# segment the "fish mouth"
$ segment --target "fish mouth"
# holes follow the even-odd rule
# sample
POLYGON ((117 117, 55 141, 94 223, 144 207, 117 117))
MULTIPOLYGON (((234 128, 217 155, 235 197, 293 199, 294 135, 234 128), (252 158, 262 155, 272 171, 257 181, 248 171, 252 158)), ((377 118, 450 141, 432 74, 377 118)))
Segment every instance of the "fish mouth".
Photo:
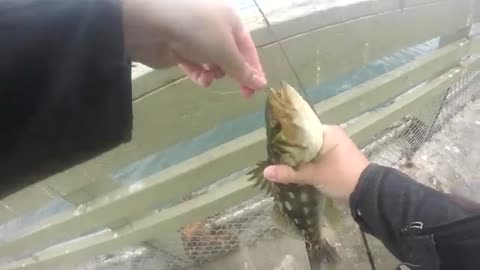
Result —
POLYGON ((295 91, 289 84, 284 81, 280 81, 281 85, 278 89, 270 88, 269 88, 267 92, 267 96, 269 103, 277 105, 282 105, 284 106, 289 104, 291 100, 292 96, 292 94, 296 94, 295 93, 291 93, 291 91, 295 91))
POLYGON ((266 113, 267 121, 267 125, 271 128, 275 129, 279 132, 285 128, 290 126, 292 119, 296 117, 297 113, 296 109, 294 105, 295 99, 298 94, 295 89, 294 89, 284 81, 281 81, 281 86, 277 89, 269 88, 267 92, 266 113))

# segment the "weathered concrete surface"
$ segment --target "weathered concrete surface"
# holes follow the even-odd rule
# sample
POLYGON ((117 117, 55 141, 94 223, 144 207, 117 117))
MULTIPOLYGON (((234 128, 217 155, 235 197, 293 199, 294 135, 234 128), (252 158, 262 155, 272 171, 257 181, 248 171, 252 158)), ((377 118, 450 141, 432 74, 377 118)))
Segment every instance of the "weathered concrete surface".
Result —
MULTIPOLYGON (((309 264, 303 241, 285 236, 271 240, 262 240, 251 246, 247 247, 242 247, 239 251, 230 254, 212 263, 191 269, 205 270, 217 270, 226 269, 228 264, 229 269, 241 270, 307 270, 309 264)), ((335 245, 341 256, 341 261, 336 267, 330 266, 324 266, 324 269, 331 270, 369 270, 371 269, 363 246, 359 232, 351 219, 347 219, 340 227, 341 235, 335 245)), ((397 264, 396 259, 391 256, 376 239, 369 238, 369 243, 375 258, 377 269, 393 269, 397 264)))
POLYGON ((477 140, 480 136, 480 98, 479 100, 480 83, 478 82, 469 87, 470 94, 461 96, 453 101, 444 108, 439 118, 441 130, 433 135, 431 139, 424 143, 412 158, 413 166, 407 166, 400 157, 395 146, 386 147, 372 159, 377 162, 398 168, 420 182, 441 191, 464 196, 476 201, 480 202, 478 194, 480 190, 480 178, 478 174, 478 167, 480 163, 480 145, 477 140), (453 116, 445 123, 444 114, 453 116), (478 99, 472 99, 472 94, 476 95, 478 99), (460 106, 465 103, 465 107, 460 106))
MULTIPOLYGON (((415 167, 405 171, 420 182, 434 187, 445 192, 457 194, 471 199, 480 203, 480 198, 478 194, 480 191, 480 178, 478 174, 478 170, 480 163, 480 143, 478 142, 480 137, 480 99, 469 102, 466 108, 453 117, 449 123, 444 126, 442 131, 437 134, 418 151, 414 158, 415 167)), ((480 87, 476 90, 480 91, 480 87)))

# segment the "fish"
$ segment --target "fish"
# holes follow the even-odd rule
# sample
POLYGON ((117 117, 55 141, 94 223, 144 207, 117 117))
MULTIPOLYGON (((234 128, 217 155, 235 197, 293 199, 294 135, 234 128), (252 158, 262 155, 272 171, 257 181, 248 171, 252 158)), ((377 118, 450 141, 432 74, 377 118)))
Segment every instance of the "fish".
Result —
POLYGON ((320 269, 323 264, 334 264, 338 262, 339 256, 335 249, 322 235, 321 211, 328 204, 330 199, 325 196, 316 188, 310 185, 296 184, 285 184, 272 182, 264 178, 263 171, 266 167, 276 164, 286 164, 296 169, 303 164, 311 162, 320 157, 323 144, 323 125, 315 112, 300 94, 291 86, 287 82, 282 80, 278 89, 268 88, 265 106, 266 145, 267 159, 257 163, 254 169, 248 172, 249 181, 254 181, 253 187, 261 189, 273 199, 273 217, 276 223, 287 232, 292 232, 303 238, 311 269, 320 269))

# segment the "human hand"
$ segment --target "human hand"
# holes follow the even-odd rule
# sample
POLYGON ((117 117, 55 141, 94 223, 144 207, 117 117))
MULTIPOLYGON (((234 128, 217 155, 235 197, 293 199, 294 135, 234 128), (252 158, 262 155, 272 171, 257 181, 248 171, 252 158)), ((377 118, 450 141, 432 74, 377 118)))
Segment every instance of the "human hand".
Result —
POLYGON ((241 84, 242 93, 249 98, 257 89, 263 88, 266 84, 266 79, 262 69, 256 49, 248 30, 244 28, 240 19, 232 7, 223 0, 162 0, 123 0, 124 28, 126 46, 135 61, 139 61, 153 68, 166 68, 177 64, 187 75, 190 79, 202 86, 207 87, 216 79, 220 79, 227 74, 241 84))
POLYGON ((330 197, 342 200, 348 200, 351 194, 354 190, 357 184, 361 174, 369 164, 368 159, 364 156, 342 128, 338 126, 325 126, 324 137, 324 142, 321 154, 317 160, 303 165, 296 171, 290 167, 285 165, 274 165, 267 167, 264 171, 264 176, 272 181, 280 183, 296 183, 312 185, 330 197))

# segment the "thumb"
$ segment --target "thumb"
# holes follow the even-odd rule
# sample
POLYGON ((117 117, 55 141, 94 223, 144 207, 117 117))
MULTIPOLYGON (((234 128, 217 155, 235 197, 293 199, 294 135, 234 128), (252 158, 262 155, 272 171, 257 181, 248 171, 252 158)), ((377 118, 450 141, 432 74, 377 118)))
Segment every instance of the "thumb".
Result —
POLYGON ((268 166, 264 171, 264 177, 273 182, 281 183, 285 184, 292 183, 298 183, 300 178, 298 174, 300 174, 294 170, 294 169, 289 166, 285 165, 271 165, 273 166, 268 166))

